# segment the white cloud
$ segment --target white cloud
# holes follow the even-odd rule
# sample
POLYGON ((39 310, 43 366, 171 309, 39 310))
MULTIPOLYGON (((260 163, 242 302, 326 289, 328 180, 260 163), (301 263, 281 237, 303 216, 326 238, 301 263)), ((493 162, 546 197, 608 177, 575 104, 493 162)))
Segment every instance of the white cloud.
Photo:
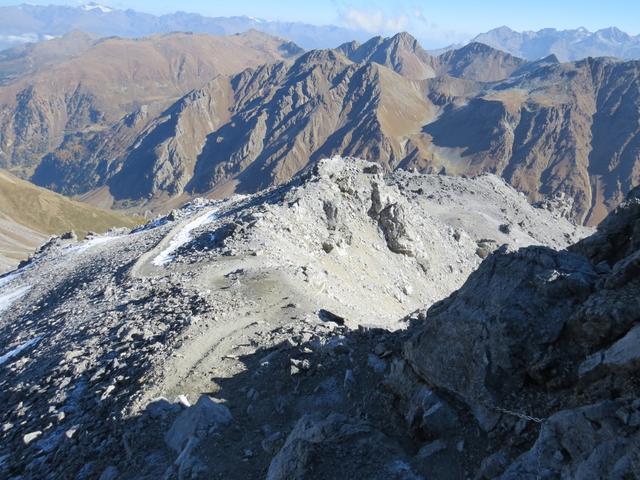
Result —
POLYGON ((405 15, 391 16, 385 15, 381 10, 362 10, 354 8, 348 8, 343 15, 343 21, 350 27, 367 31, 373 33, 395 32, 405 30, 409 24, 409 18, 405 15))
POLYGON ((469 32, 461 31, 449 28, 445 28, 429 19, 422 8, 414 7, 410 25, 410 32, 417 36, 426 46, 431 48, 441 46, 459 43, 464 43, 474 36, 469 32))
POLYGON ((0 41, 11 43, 19 43, 36 42, 39 40, 39 36, 34 33, 26 33, 21 35, 0 35, 0 41))
POLYGON ((55 38, 54 36, 44 34, 30 33, 22 33, 24 34, 12 35, 0 35, 0 43, 13 44, 33 43, 45 40, 49 40, 55 38))
POLYGON ((449 28, 445 28, 433 21, 424 9, 412 2, 402 2, 394 3, 394 11, 379 6, 368 8, 358 8, 352 5, 339 4, 338 8, 340 19, 340 24, 354 29, 363 31, 369 34, 391 35, 402 31, 406 31, 413 35, 427 48, 437 48, 456 43, 465 42, 473 37, 470 33, 449 28))

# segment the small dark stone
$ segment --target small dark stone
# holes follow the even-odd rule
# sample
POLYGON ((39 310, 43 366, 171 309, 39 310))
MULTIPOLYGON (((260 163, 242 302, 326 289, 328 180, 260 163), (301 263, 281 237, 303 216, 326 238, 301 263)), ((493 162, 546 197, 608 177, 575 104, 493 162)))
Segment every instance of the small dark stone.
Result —
POLYGON ((325 322, 331 322, 335 323, 339 325, 345 325, 345 318, 335 314, 329 311, 324 309, 319 309, 318 315, 321 320, 325 322))

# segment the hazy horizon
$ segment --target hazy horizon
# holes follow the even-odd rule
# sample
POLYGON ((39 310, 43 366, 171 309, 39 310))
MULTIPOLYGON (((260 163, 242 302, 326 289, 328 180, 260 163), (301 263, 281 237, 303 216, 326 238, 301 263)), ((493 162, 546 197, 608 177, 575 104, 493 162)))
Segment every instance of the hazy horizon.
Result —
MULTIPOLYGON (((563 2, 544 1, 526 5, 500 0, 482 3, 465 0, 454 2, 419 2, 402 0, 398 2, 353 0, 349 1, 337 0, 318 1, 300 8, 298 2, 287 0, 272 3, 260 2, 256 0, 239 0, 232 3, 214 1, 188 0, 178 3, 166 0, 155 1, 145 0, 105 0, 97 3, 117 9, 128 9, 159 15, 181 11, 209 16, 245 16, 274 21, 303 22, 316 25, 334 25, 364 32, 371 35, 386 35, 402 31, 407 31, 418 38, 430 49, 467 41, 479 34, 501 26, 506 26, 517 31, 533 31, 545 28, 554 28, 560 30, 583 28, 593 31, 614 26, 631 35, 640 34, 640 4, 625 5, 625 9, 619 8, 601 9, 601 2, 571 0, 563 2)), ((36 5, 60 5, 79 6, 90 2, 74 0, 52 0, 21 2, 0 0, 0 7, 26 3, 36 5)))

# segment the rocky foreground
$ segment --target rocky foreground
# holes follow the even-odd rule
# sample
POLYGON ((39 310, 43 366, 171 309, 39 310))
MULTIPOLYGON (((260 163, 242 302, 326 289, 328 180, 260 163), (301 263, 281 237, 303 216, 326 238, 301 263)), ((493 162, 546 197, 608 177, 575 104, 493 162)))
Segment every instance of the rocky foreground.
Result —
POLYGON ((534 206, 496 176, 469 179, 398 172, 385 177, 376 165, 353 159, 327 159, 285 186, 255 195, 219 201, 197 201, 134 231, 116 231, 81 242, 55 237, 21 268, 0 280, 0 478, 234 478, 303 479, 350 478, 392 479, 449 478, 640 478, 640 316, 640 194, 637 190, 592 234, 564 219, 572 206, 559 197, 534 206))

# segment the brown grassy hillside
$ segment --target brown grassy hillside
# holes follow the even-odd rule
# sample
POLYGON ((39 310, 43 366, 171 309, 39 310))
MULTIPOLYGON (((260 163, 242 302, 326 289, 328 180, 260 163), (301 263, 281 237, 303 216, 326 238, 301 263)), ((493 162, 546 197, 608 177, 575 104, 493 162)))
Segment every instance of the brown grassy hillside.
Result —
POLYGON ((82 238, 88 231, 103 232, 112 227, 133 227, 142 223, 142 219, 98 208, 72 200, 17 178, 0 169, 0 272, 5 271, 27 256, 49 236, 73 230, 82 238))

